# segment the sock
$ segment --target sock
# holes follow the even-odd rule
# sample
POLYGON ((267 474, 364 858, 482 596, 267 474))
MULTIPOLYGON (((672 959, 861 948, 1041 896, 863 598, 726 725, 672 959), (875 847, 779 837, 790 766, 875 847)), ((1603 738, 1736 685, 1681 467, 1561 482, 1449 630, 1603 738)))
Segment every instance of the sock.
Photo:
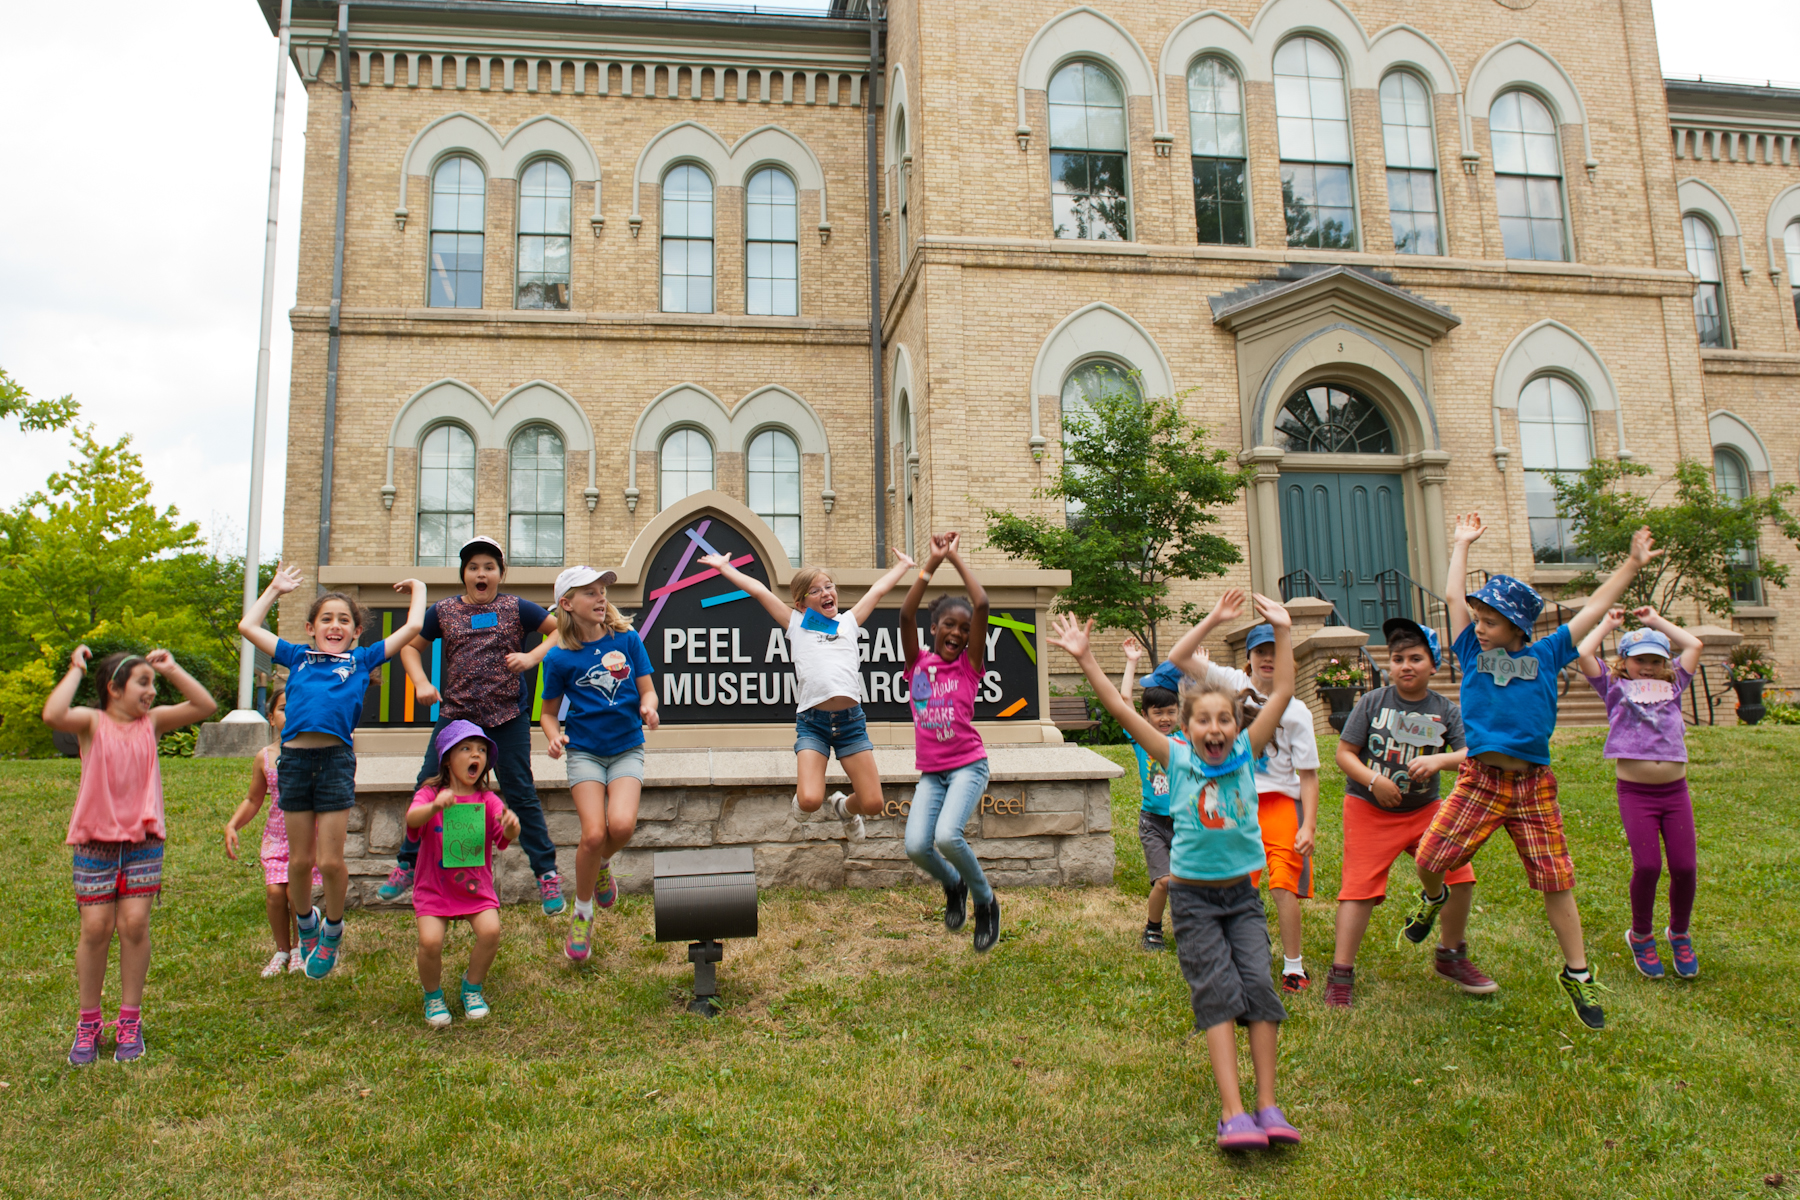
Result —
POLYGON ((1564 973, 1577 982, 1585 983, 1591 981, 1591 973, 1589 969, 1585 967, 1579 970, 1574 969, 1565 964, 1564 973))
POLYGON ((275 953, 275 957, 284 961, 289 958, 291 952, 287 949, 278 949, 275 953))
POLYGON ((120 1021, 129 1020, 137 1020, 141 1019, 141 1006, 127 1006, 121 1005, 118 1011, 118 1018, 120 1021))
POLYGON ((1424 895, 1422 888, 1422 894, 1429 904, 1441 904, 1447 902, 1447 886, 1440 891, 1436 897, 1424 895))
POLYGON ((1339 964, 1334 961, 1331 965, 1330 969, 1332 973, 1342 975, 1353 975, 1355 966, 1339 964))
POLYGON ((444 993, 441 987, 424 993, 424 999, 428 1002, 434 999, 441 1001, 444 999, 444 993))
POLYGON ((1283 975, 1304 973, 1303 956, 1287 957, 1284 952, 1283 958, 1284 962, 1283 969, 1283 975))
POLYGON ((1163 922, 1159 920, 1157 921, 1148 921, 1147 919, 1145 929, 1149 931, 1161 932, 1163 928, 1163 922))
POLYGON ((89 1009, 79 1009, 79 1022, 88 1023, 100 1023, 103 1018, 101 1008, 96 1007, 89 1009))
POLYGON ((577 917, 584 921, 592 919, 594 911, 594 901, 591 897, 585 901, 577 898, 574 903, 575 913, 577 917))
POLYGON ((343 918, 335 920, 326 917, 323 921, 323 933, 327 936, 334 938, 342 937, 344 925, 343 918))
POLYGON ((313 931, 319 918, 316 909, 311 909, 306 913, 297 916, 297 925, 301 932, 308 933, 313 931))

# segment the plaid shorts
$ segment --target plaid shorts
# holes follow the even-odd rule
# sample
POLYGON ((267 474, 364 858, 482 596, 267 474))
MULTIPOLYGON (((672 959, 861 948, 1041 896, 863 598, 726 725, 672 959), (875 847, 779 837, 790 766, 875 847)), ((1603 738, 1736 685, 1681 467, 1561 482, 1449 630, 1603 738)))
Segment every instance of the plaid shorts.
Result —
POLYGON ((89 842, 73 846, 73 880, 78 906, 116 903, 121 898, 160 895, 165 841, 152 836, 141 842, 89 842))
POLYGON ((1453 792, 1439 805, 1436 815, 1419 843, 1415 858, 1420 869, 1443 873, 1469 863, 1488 838, 1504 825, 1522 861, 1529 887, 1540 892, 1566 891, 1574 886, 1574 872, 1557 797, 1557 780, 1548 765, 1523 772, 1504 771, 1470 757, 1461 766, 1453 792))

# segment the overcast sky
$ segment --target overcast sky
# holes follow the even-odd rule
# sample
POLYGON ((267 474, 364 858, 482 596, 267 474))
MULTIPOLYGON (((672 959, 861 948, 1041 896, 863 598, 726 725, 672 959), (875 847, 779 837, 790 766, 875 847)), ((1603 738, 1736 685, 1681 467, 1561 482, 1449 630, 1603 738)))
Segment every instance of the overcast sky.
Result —
MULTIPOLYGON (((6 163, 6 185, 0 188, 0 365, 38 397, 73 392, 104 438, 132 433, 162 504, 173 504, 226 546, 241 548, 245 526, 276 47, 254 0, 186 0, 175 9, 146 5, 0 4, 0 113, 0 162, 6 163)), ((1800 77, 1800 3, 1795 0, 1654 0, 1664 73, 1779 80, 1800 77)), ((294 301, 306 93, 290 69, 263 537, 265 555, 280 547, 290 337, 285 313, 294 301)), ((67 456, 63 436, 0 431, 0 504, 13 504, 67 456)), ((823 7, 825 0, 786 0, 790 7, 823 7)))

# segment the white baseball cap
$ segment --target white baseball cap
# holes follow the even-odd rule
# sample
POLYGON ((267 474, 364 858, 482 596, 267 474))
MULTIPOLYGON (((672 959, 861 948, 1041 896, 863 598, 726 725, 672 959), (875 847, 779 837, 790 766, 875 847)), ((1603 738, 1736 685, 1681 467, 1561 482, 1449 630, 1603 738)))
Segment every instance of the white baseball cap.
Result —
POLYGON ((559 602, 563 595, 569 591, 597 582, 606 585, 614 584, 617 578, 616 573, 610 570, 597 570, 582 564, 564 569, 556 579, 553 595, 553 603, 559 602))

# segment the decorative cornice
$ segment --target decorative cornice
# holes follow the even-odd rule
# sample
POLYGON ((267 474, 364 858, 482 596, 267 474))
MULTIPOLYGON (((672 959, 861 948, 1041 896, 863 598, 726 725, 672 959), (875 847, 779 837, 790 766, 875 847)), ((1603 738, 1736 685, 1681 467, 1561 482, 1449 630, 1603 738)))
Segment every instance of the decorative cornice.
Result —
POLYGON ((1346 293, 1365 305, 1370 304, 1434 339, 1463 321, 1448 309, 1394 284, 1392 276, 1378 270, 1342 265, 1291 264, 1281 268, 1273 279, 1259 281, 1208 299, 1215 324, 1231 331, 1327 293, 1346 293))

